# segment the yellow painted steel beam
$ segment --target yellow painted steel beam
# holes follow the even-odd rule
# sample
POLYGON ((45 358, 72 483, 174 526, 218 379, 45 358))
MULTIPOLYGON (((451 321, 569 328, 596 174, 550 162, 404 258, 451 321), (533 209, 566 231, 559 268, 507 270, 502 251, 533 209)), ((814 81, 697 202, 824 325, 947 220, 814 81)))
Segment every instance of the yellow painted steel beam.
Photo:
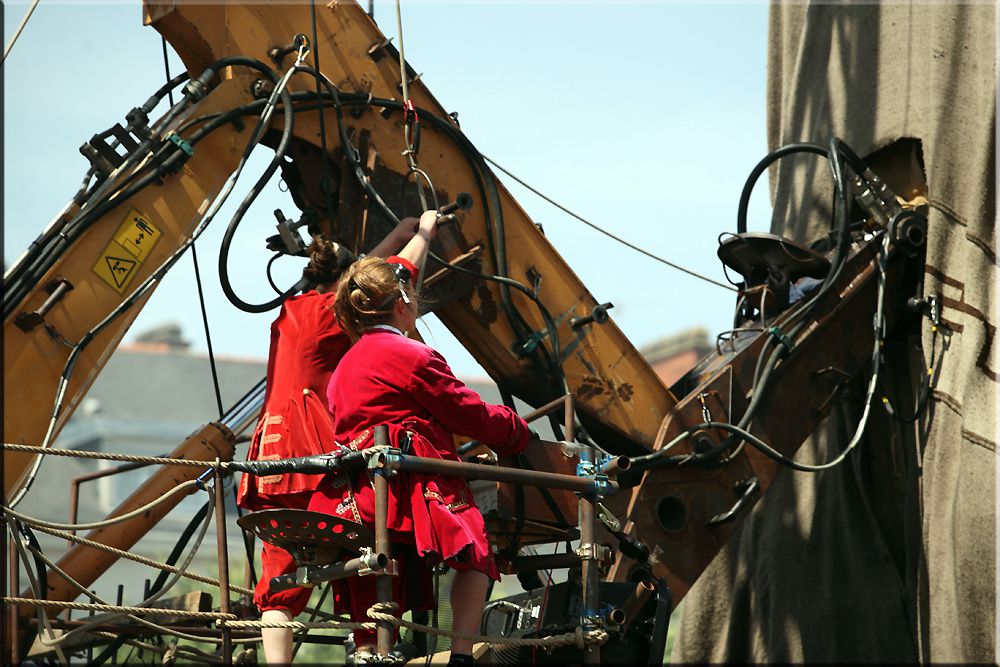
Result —
MULTIPOLYGON (((558 331, 549 333, 535 305, 524 294, 511 290, 512 303, 534 331, 558 336, 567 381, 591 432, 600 431, 601 441, 625 450, 642 451, 651 446, 661 422, 676 400, 613 321, 571 329, 570 319, 589 315, 598 302, 505 188, 499 185, 510 277, 529 286, 537 285, 537 293, 556 321, 558 331)), ((267 51, 289 43, 296 34, 313 35, 309 4, 184 4, 146 2, 147 20, 171 43, 192 74, 197 74, 214 59, 243 54, 272 64, 267 51)), ((477 283, 469 295, 441 305, 434 312, 495 380, 536 406, 556 397, 534 363, 512 351, 518 339, 502 307, 500 289, 495 282, 477 283)), ((354 2, 335 2, 316 9, 319 61, 322 70, 343 93, 360 92, 387 99, 400 99, 400 68, 396 52, 380 52, 377 47, 387 40, 363 9, 354 2)), ((472 168, 454 140, 425 120, 421 124, 420 167, 431 175, 435 188, 451 200, 460 192, 474 193, 477 200, 460 224, 441 229, 433 249, 450 261, 476 246, 489 247, 490 231, 472 168)), ((384 114, 372 106, 359 114, 343 114, 351 137, 367 136, 378 155, 372 180, 390 172, 402 179, 408 172, 404 149, 403 114, 396 112, 384 114)), ((317 111, 296 113, 295 136, 318 147, 321 143, 317 111)), ((418 79, 408 86, 415 106, 447 119, 447 112, 418 79)), ((325 119, 328 150, 339 149, 336 114, 327 104, 325 119)), ((299 73, 288 84, 295 91, 315 91, 316 83, 313 77, 299 73)), ((492 273, 498 270, 488 252, 482 253, 483 271, 492 273)), ((355 238, 354 230, 340 227, 340 237, 355 238)), ((289 68, 295 56, 287 55, 280 68, 289 68)), ((344 226, 353 216, 341 214, 338 223, 344 226)))

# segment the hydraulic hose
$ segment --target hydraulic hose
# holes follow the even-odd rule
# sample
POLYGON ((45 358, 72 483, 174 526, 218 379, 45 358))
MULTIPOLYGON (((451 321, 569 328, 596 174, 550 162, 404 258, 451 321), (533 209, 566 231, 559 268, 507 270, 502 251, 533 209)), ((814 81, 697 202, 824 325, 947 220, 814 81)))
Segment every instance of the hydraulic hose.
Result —
MULTIPOLYGON (((260 313, 268 311, 279 305, 288 297, 304 288, 308 284, 305 278, 301 279, 287 291, 264 303, 252 304, 245 301, 236 294, 231 285, 228 269, 228 259, 232 241, 239 225, 249 208, 269 181, 282 162, 292 137, 294 125, 294 110, 291 96, 285 84, 296 68, 292 68, 287 75, 278 82, 265 107, 265 116, 276 103, 280 96, 284 117, 284 124, 281 137, 274 156, 260 177, 242 201, 228 224, 220 247, 219 262, 220 286, 231 303, 242 311, 253 313, 260 313)), ((253 149, 259 141, 266 124, 262 122, 248 144, 240 164, 240 170, 253 149)))
MULTIPOLYGON (((159 178, 170 165, 159 164, 154 158, 143 171, 152 171, 132 186, 122 189, 123 185, 132 182, 141 172, 131 173, 124 183, 115 183, 111 176, 89 193, 84 207, 70 220, 61 224, 54 223, 29 249, 24 258, 5 276, 4 314, 7 318, 19 305, 28 292, 42 277, 73 242, 98 219, 159 178), (116 192, 108 192, 113 185, 116 192)), ((210 65, 202 75, 185 87, 185 97, 172 107, 155 125, 151 136, 140 144, 115 172, 122 173, 147 154, 164 129, 193 101, 197 101, 207 93, 209 83, 219 70, 228 66, 245 66, 262 72, 276 81, 277 75, 263 63, 252 58, 240 57, 226 57, 210 65)), ((166 92, 187 75, 182 73, 156 91, 142 107, 155 106, 166 92)), ((166 159, 179 160, 178 150, 172 144, 157 151, 160 156, 165 155, 164 149, 175 151, 166 159)))

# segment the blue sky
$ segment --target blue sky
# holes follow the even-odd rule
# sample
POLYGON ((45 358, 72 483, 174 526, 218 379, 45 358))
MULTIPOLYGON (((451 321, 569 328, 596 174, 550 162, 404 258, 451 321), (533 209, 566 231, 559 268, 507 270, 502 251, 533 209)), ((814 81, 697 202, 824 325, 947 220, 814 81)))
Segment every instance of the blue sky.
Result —
MULTIPOLYGON (((654 3, 516 3, 406 2, 402 4, 407 59, 446 109, 459 111, 463 129, 479 150, 564 205, 656 254, 723 281, 715 250, 718 233, 735 229, 736 204, 747 173, 766 151, 765 102, 767 7, 761 3, 702 4, 654 3)), ((4 260, 11 263, 71 198, 88 166, 77 147, 93 134, 109 128, 165 81, 159 33, 141 24, 140 2, 71 3, 42 0, 4 65, 4 260)), ((702 325, 719 332, 730 322, 734 294, 660 265, 595 233, 499 174, 506 185, 598 299, 616 304, 611 316, 638 347, 686 327, 702 325)), ((271 314, 247 315, 232 307, 218 288, 217 251, 228 216, 266 163, 268 149, 260 148, 228 205, 198 243, 215 352, 229 356, 265 358, 271 314)), ((251 210, 233 248, 241 267, 233 282, 245 300, 263 301, 272 294, 264 276, 263 238, 273 233, 272 209, 281 207, 290 218, 296 209, 274 180, 251 210)), ((125 339, 168 320, 179 321, 196 350, 206 349, 190 260, 183 259, 158 289, 125 339)), ((420 332, 444 353, 458 374, 481 376, 484 372, 431 316, 420 332)), ((751 229, 767 228, 766 184, 762 179, 751 209, 751 229)), ((395 3, 378 2, 374 15, 385 35, 396 36, 395 3)), ((30 3, 21 1, 4 4, 5 45, 30 3)), ((288 259, 278 274, 280 284, 290 284, 302 266, 288 259)), ((171 72, 182 71, 178 59, 171 53, 171 72)))

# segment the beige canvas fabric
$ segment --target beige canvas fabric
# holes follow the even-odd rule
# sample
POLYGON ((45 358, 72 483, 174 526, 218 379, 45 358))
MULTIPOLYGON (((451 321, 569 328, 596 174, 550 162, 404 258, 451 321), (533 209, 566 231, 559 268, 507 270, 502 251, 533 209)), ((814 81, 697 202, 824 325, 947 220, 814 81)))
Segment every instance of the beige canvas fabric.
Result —
MULTIPOLYGON (((886 4, 842 5, 794 3, 771 6, 768 85, 769 144, 772 149, 794 141, 825 143, 836 133, 863 156, 908 137, 921 141, 929 198, 929 235, 922 293, 942 296, 943 318, 951 334, 935 342, 946 345, 927 410, 916 425, 904 425, 876 409, 864 442, 845 466, 817 475, 785 471, 687 597, 673 662, 864 661, 995 662, 996 396, 998 373, 996 330, 995 7, 990 3, 886 4)), ((801 240, 814 240, 829 227, 829 170, 821 160, 806 156, 785 160, 769 176, 775 214, 771 230, 801 240)), ((911 338, 891 342, 884 392, 895 404, 910 409, 921 373, 926 373, 932 336, 927 320, 911 338)), ((798 459, 816 462, 829 460, 850 438, 859 408, 860 384, 854 399, 848 399, 800 451, 798 459)))

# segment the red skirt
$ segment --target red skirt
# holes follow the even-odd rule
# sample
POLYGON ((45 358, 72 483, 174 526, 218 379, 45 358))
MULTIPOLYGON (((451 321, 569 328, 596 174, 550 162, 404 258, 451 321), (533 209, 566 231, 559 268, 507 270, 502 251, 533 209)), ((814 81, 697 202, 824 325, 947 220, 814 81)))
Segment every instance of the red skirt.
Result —
MULTIPOLYGON (((398 612, 429 609, 433 607, 432 567, 441 561, 457 570, 478 570, 498 581, 499 575, 486 534, 484 520, 464 479, 430 474, 400 473, 389 479, 389 502, 387 521, 399 573, 394 579, 394 601, 400 605, 398 612)), ((353 473, 327 474, 312 497, 308 509, 333 515, 374 528, 374 489, 368 471, 360 470, 353 473)), ((352 577, 334 582, 338 608, 350 607, 353 620, 369 620, 366 612, 375 602, 375 576, 352 577)), ((413 432, 409 454, 441 459, 441 454, 422 436, 413 432)), ((371 445, 371 436, 363 434, 351 443, 353 449, 364 449, 371 445)), ((397 442, 403 427, 390 424, 390 442, 397 442)))

